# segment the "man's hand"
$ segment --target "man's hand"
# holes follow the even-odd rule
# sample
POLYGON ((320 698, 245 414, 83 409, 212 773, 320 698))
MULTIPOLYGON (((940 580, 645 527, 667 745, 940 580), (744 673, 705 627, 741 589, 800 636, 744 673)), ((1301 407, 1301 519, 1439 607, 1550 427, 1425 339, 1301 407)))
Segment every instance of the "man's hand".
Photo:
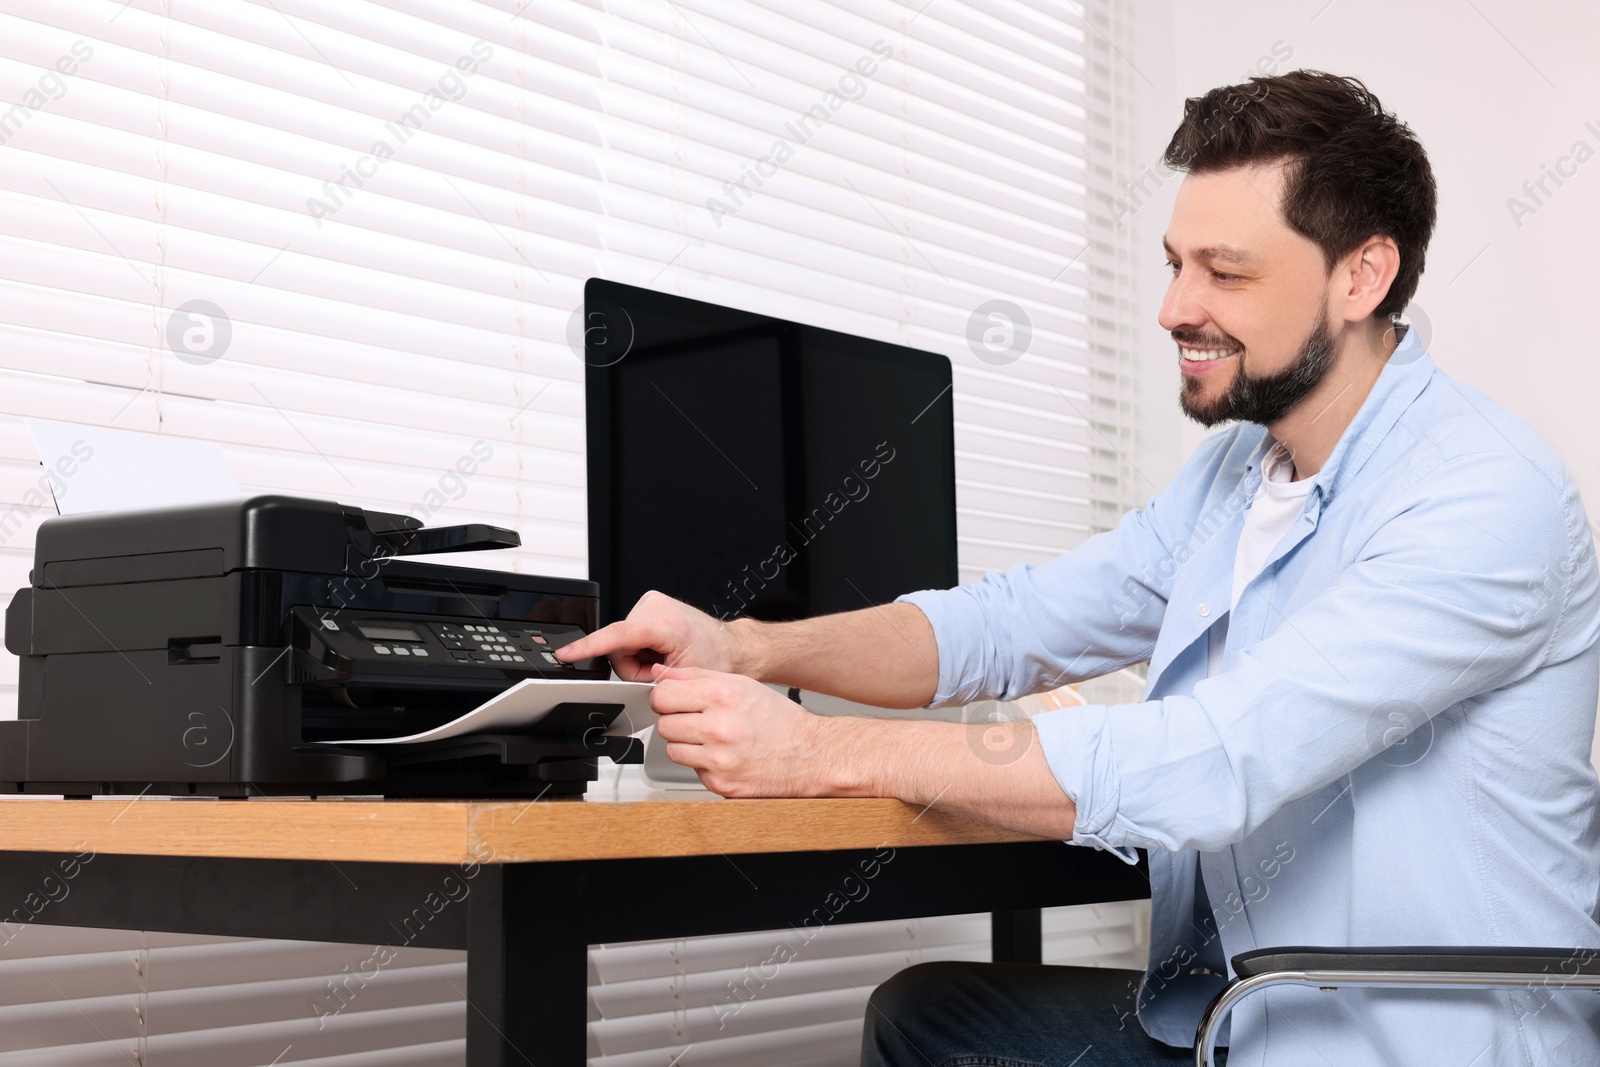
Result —
POLYGON ((606 655, 619 678, 628 681, 652 681, 651 665, 698 667, 720 672, 738 672, 743 664, 743 649, 735 627, 661 593, 652 590, 643 595, 624 620, 613 623, 556 650, 556 657, 565 662, 606 655))
POLYGON ((725 797, 895 797, 924 810, 936 805, 980 820, 1047 837, 1068 838, 1072 833, 1077 810, 1053 775, 1041 751, 1031 722, 1006 725, 816 716, 763 684, 744 677, 698 668, 669 668, 654 664, 649 674, 657 681, 650 702, 660 717, 657 726, 671 760, 695 769, 706 788, 725 797))
POLYGON ((722 621, 657 591, 646 592, 625 619, 554 650, 557 658, 567 663, 605 655, 620 678, 629 681, 652 681, 651 665, 695 667, 828 694, 879 707, 909 708, 925 706, 934 695, 938 680, 938 651, 931 624, 920 609, 908 603, 889 603, 856 611, 788 622, 767 622, 744 618, 722 621))
POLYGON ((667 667, 657 664, 649 668, 656 683, 650 702, 660 717, 657 727, 670 759, 695 769, 706 788, 725 797, 824 797, 836 791, 828 776, 841 755, 823 736, 828 722, 766 686, 747 677, 699 668, 667 667))

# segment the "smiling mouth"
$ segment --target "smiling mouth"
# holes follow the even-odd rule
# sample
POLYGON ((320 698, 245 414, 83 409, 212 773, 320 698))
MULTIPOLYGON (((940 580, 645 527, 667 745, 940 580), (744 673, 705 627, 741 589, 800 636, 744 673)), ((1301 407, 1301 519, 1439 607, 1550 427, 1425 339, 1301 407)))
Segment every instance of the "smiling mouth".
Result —
POLYGON ((1235 348, 1190 348, 1180 345, 1180 353, 1182 358, 1190 362, 1207 362, 1235 355, 1242 350, 1235 348))

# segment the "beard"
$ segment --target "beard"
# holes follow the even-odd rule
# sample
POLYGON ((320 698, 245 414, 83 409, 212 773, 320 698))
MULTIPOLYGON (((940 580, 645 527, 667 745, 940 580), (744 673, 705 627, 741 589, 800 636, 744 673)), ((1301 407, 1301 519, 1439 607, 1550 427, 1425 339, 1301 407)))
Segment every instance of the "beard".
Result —
MULTIPOLYGON (((1320 320, 1307 337, 1296 360, 1283 370, 1265 376, 1249 376, 1241 354, 1237 372, 1224 393, 1212 403, 1202 399, 1204 384, 1202 379, 1185 377, 1180 389, 1180 405, 1185 414, 1208 429, 1224 421, 1239 420, 1266 425, 1281 419, 1312 391, 1326 376, 1334 364, 1334 342, 1325 308, 1320 320)), ((1185 335, 1175 335, 1175 339, 1191 343, 1202 339, 1185 335)))

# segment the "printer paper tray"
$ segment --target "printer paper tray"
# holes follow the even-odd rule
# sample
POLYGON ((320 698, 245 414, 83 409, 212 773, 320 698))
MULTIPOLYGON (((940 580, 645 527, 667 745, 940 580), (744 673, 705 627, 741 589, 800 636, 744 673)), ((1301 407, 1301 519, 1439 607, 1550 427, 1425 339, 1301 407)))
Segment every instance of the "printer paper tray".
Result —
POLYGON ((408 745, 439 741, 471 734, 521 732, 538 726, 559 704, 622 705, 622 711, 603 730, 604 736, 625 736, 637 733, 655 724, 656 716, 649 704, 653 684, 638 682, 529 678, 502 692, 478 707, 443 725, 418 733, 392 738, 363 738, 359 740, 326 740, 313 743, 328 745, 408 745))

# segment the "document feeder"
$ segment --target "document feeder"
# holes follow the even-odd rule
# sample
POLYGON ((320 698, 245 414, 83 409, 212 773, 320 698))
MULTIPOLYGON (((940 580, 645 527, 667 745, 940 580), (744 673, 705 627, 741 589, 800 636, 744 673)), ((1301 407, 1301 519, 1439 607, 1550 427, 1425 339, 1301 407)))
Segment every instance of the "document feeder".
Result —
POLYGON ((17 592, 6 614, 6 647, 21 658, 18 721, 0 723, 0 791, 61 794, 478 796, 573 797, 597 777, 599 757, 637 763, 643 748, 635 738, 600 736, 621 705, 563 704, 533 730, 515 734, 470 735, 424 745, 360 746, 360 740, 414 734, 450 721, 525 678, 608 679, 605 660, 562 664, 552 651, 596 627, 599 587, 589 581, 450 566, 402 557, 518 546, 517 533, 482 524, 430 529, 416 518, 290 496, 268 495, 222 503, 53 517, 40 525, 30 586, 17 592))

